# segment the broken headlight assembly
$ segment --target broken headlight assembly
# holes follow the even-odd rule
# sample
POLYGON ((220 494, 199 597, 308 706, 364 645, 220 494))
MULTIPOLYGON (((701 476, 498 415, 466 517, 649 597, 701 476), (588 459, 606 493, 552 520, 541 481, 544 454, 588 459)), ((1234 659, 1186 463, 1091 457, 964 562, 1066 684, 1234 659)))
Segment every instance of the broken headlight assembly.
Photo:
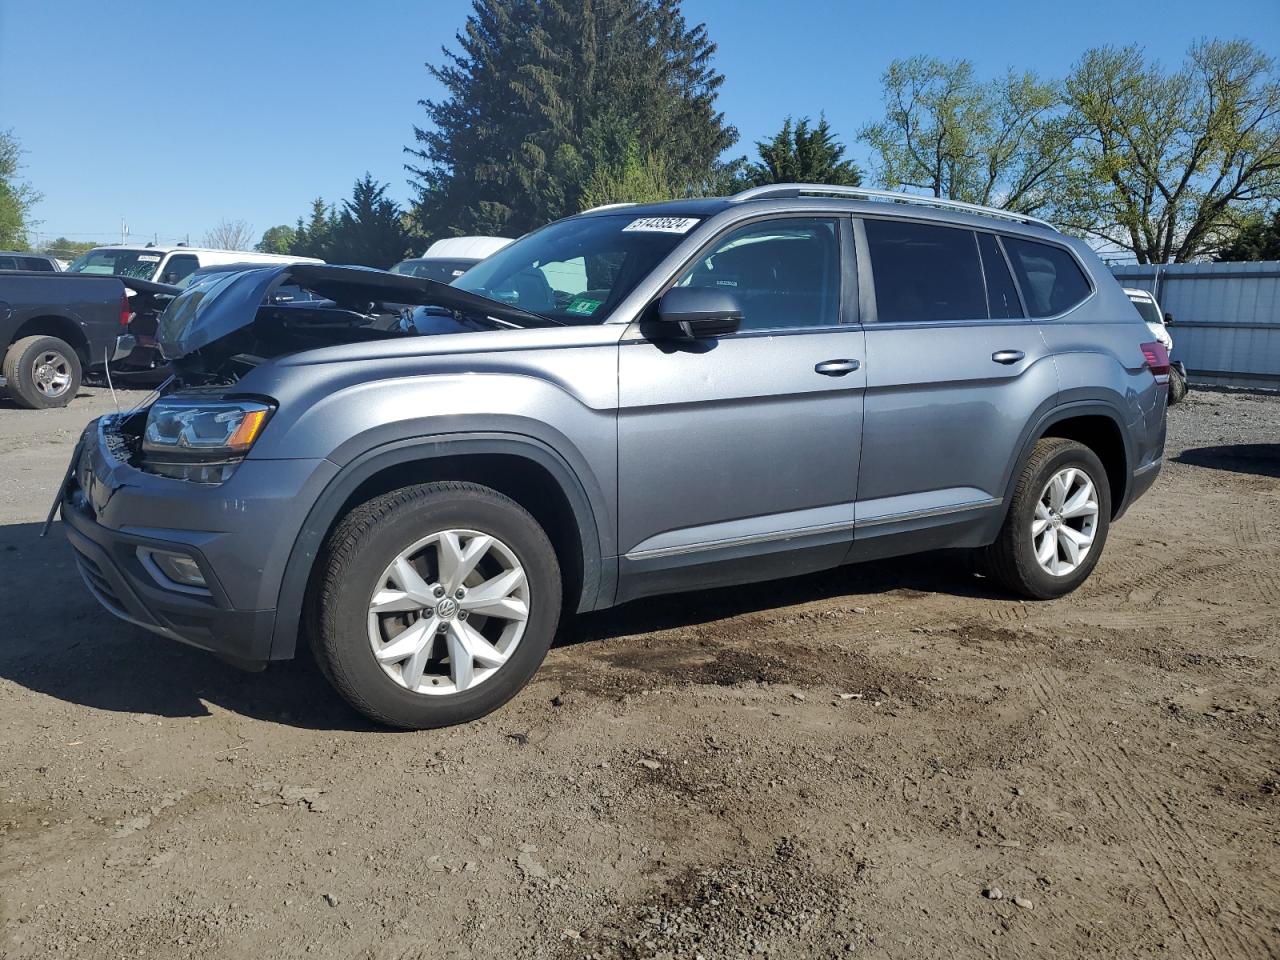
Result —
POLYGON ((158 400, 149 410, 142 440, 142 469, 158 475, 201 483, 219 483, 229 478, 260 435, 275 408, 270 404, 254 400, 221 400, 175 396, 158 400))

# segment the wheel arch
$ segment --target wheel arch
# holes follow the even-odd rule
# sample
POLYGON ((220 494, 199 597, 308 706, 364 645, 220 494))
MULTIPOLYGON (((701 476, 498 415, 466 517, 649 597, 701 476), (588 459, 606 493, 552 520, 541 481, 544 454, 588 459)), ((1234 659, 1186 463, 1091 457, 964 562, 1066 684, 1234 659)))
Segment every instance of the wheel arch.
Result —
POLYGON ((1130 485, 1133 455, 1121 415, 1113 406, 1104 402, 1082 401, 1055 407, 1042 416, 1025 438, 1018 458, 1006 484, 1005 504, 1011 503, 1014 488, 1037 442, 1047 436, 1074 440, 1091 449, 1103 463, 1111 493, 1111 519, 1116 519, 1123 512, 1130 485))
POLYGON ((405 485, 442 480, 462 480, 485 484, 512 498, 532 514, 548 534, 562 567, 566 609, 587 611, 612 604, 616 585, 616 569, 603 561, 596 513, 580 480, 560 455, 534 438, 487 434, 470 434, 412 438, 382 445, 354 458, 332 479, 309 512, 291 550, 280 585, 270 655, 273 660, 293 657, 316 561, 332 528, 355 505, 405 485))
POLYGON ((50 336, 65 341, 75 350, 83 369, 90 367, 89 341, 79 323, 70 317, 54 314, 42 314, 25 319, 16 329, 5 348, 22 339, 32 336, 50 336))

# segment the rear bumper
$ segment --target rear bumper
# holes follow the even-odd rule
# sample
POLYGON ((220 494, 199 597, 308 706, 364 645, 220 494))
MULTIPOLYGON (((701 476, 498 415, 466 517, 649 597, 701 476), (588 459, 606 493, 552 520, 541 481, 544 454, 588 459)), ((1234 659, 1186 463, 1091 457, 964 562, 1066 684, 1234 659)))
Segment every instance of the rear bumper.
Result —
POLYGON ((1125 511, 1154 485, 1163 464, 1162 457, 1144 465, 1132 473, 1129 481, 1127 493, 1121 514, 1125 511))

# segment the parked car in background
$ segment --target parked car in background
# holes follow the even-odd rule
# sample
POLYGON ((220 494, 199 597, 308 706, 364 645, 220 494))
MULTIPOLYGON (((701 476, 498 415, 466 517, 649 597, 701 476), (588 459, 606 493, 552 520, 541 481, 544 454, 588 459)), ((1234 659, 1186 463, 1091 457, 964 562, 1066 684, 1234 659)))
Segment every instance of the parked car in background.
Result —
POLYGON ((837 186, 777 184, 720 197, 585 212, 525 235, 448 285, 381 271, 309 264, 263 268, 188 288, 160 317, 157 339, 176 376, 151 406, 89 424, 56 499, 85 584, 108 612, 253 668, 294 656, 302 623, 324 675, 355 708, 382 723, 418 729, 470 720, 501 706, 534 676, 565 612, 598 610, 639 597, 804 574, 846 563, 943 548, 974 549, 993 583, 1025 598, 1059 598, 1084 583, 1101 556, 1111 524, 1154 483, 1163 460, 1169 358, 1090 247, 1031 217, 942 200, 837 186), (383 300, 414 303, 457 319, 449 334, 375 329, 366 307, 383 300), (314 306, 271 303, 271 291, 295 284, 323 299, 314 306))
POLYGON ((442 239, 434 242, 420 258, 407 259, 393 266, 390 272, 432 280, 443 283, 450 283, 477 263, 513 242, 510 238, 473 236, 442 239))
POLYGON ((148 244, 144 246, 119 245, 94 248, 76 258, 67 268, 68 273, 122 276, 176 285, 181 283, 191 274, 200 268, 214 265, 240 263, 277 264, 296 262, 322 263, 318 259, 240 251, 217 250, 185 246, 162 246, 148 244))
POLYGON ((63 268, 62 262, 53 257, 43 254, 13 251, 0 251, 0 272, 22 271, 27 272, 61 272, 63 268))
POLYGON ((131 278, 46 272, 0 273, 0 345, 4 350, 2 369, 8 395, 21 406, 34 409, 65 406, 75 397, 85 370, 103 366, 115 352, 117 339, 139 317, 151 322, 178 291, 171 287, 131 278))
MULTIPOLYGON (((1167 326, 1173 323, 1172 315, 1164 312, 1152 292, 1136 288, 1123 288, 1125 292, 1154 336, 1161 342, 1169 353, 1173 353, 1173 340, 1167 326)), ((1185 366, 1181 361, 1171 361, 1169 399, 1169 404, 1173 405, 1183 400, 1188 390, 1188 379, 1185 366)))

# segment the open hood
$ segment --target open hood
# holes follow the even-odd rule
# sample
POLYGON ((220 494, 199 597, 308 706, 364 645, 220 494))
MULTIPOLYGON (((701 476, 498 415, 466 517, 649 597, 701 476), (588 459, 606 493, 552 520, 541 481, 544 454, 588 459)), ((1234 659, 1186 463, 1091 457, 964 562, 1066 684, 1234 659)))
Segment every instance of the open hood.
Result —
POLYGON ((263 312, 270 312, 275 318, 312 326, 352 329, 370 328, 373 313, 395 311, 402 306, 433 306, 477 318, 486 318, 504 326, 526 327, 555 325, 553 321, 518 308, 431 280, 360 267, 307 264, 285 264, 212 274, 185 289, 170 303, 159 320, 156 339, 166 360, 182 358, 255 323, 263 312), (285 287, 299 289, 308 295, 306 299, 290 298, 287 304, 275 295, 285 287))

